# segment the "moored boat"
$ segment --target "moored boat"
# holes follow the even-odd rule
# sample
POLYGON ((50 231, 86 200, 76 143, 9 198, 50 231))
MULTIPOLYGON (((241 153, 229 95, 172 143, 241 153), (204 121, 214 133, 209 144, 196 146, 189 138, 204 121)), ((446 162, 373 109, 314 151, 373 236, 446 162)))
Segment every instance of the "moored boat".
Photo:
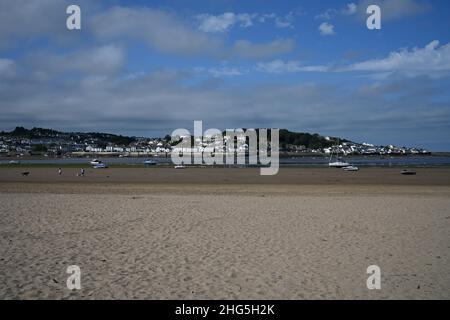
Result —
POLYGON ((94 160, 90 161, 90 164, 94 166, 102 163, 103 162, 97 159, 92 159, 94 160))
MULTIPOLYGON (((337 157, 336 161, 332 162, 333 156, 334 151, 332 151, 330 156, 329 163, 329 167, 336 168, 342 168, 346 167, 351 166, 351 164, 339 158, 339 151, 336 152, 336 157, 337 157)), ((339 139, 338 142, 337 146, 339 146, 339 139)))
POLYGON ((351 164, 345 161, 339 160, 338 161, 332 162, 329 163, 329 167, 338 168, 343 168, 351 166, 351 164))
POLYGON ((93 165, 93 168, 98 169, 103 169, 108 168, 107 164, 103 163, 100 163, 93 165))
POLYGON ((342 170, 347 171, 359 171, 359 168, 356 166, 350 165, 342 168, 344 169, 342 170))
POLYGON ((156 165, 157 163, 157 162, 153 160, 148 159, 144 161, 144 163, 143 161, 144 165, 148 166, 152 165, 156 165))

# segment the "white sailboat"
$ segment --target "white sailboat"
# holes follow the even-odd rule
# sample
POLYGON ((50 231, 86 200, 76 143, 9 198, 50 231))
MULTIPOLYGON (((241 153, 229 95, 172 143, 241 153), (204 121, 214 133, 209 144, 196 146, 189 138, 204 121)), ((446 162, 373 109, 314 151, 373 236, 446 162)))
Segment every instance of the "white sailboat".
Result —
MULTIPOLYGON (((333 160, 333 156, 334 152, 332 149, 329 161, 329 167, 336 168, 342 168, 351 166, 351 164, 347 162, 340 158, 339 157, 339 151, 336 152, 336 161, 331 161, 333 160)), ((339 140, 338 138, 338 142, 337 146, 339 146, 339 140)))

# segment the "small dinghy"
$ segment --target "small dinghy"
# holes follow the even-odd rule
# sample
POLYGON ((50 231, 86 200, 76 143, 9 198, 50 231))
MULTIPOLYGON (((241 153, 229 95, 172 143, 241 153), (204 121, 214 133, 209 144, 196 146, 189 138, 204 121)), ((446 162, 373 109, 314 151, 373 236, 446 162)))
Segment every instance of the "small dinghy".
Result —
POLYGON ((356 166, 351 165, 349 166, 343 167, 343 170, 346 171, 359 171, 359 168, 356 166))
POLYGON ((94 160, 90 161, 90 164, 93 166, 98 165, 102 163, 103 162, 97 159, 92 159, 94 160))
POLYGON ((92 168, 99 169, 104 169, 109 167, 104 163, 100 163, 92 166, 94 167, 92 168))
POLYGON ((343 168, 351 166, 350 163, 347 162, 342 160, 340 160, 333 162, 329 162, 329 167, 334 168, 343 168))
POLYGON ((153 160, 148 159, 143 162, 145 166, 152 166, 157 164, 157 162, 153 160))
POLYGON ((416 175, 417 173, 416 171, 407 169, 405 169, 401 171, 401 174, 404 175, 416 175))

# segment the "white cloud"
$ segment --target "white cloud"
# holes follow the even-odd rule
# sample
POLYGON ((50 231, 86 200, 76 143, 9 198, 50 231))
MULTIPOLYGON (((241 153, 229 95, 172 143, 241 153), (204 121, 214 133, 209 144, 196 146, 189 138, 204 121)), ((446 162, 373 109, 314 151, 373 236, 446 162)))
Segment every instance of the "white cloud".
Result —
POLYGON ((199 22, 199 29, 204 32, 209 33, 219 33, 226 32, 232 27, 236 24, 239 23, 241 27, 249 27, 253 25, 253 18, 256 16, 253 14, 249 14, 245 13, 241 14, 236 14, 232 12, 227 12, 220 15, 202 14, 196 16, 196 18, 199 22))
MULTIPOLYGON (((21 0, 8 1, 6 0, 0 0, 0 50, 13 47, 19 45, 26 45, 36 39, 45 39, 53 43, 63 44, 67 46, 74 45, 81 33, 75 32, 67 32, 66 25, 66 7, 74 2, 70 0, 41 0, 37 1, 21 0)), ((83 12, 88 12, 93 15, 98 12, 100 5, 97 1, 81 0, 75 2, 82 8, 83 12)))
MULTIPOLYGON (((118 40, 131 38, 143 41, 151 48, 160 52, 184 55, 206 56, 223 59, 232 57, 249 58, 261 58, 291 52, 295 43, 291 40, 276 40, 265 43, 255 43, 243 40, 239 40, 229 45, 225 43, 224 39, 217 36, 212 36, 204 32, 195 29, 180 20, 176 15, 160 10, 145 8, 135 8, 115 7, 94 17, 90 26, 96 36, 100 38, 118 40)), ((243 14, 239 15, 232 14, 223 16, 220 20, 214 19, 209 23, 204 25, 205 30, 223 32, 232 26, 231 22, 236 20, 244 27, 249 25, 253 19, 251 15, 243 14)))
POLYGON ((289 28, 293 29, 294 28, 293 24, 294 20, 294 12, 289 12, 288 14, 283 17, 277 16, 275 19, 275 26, 279 28, 289 28))
POLYGON ((125 53, 123 49, 114 45, 106 45, 104 46, 91 48, 91 49, 75 51, 67 54, 56 54, 44 52, 31 53, 28 57, 27 62, 33 69, 50 76, 67 72, 79 72, 97 77, 98 76, 114 74, 122 70, 125 64, 125 53))
POLYGON ((343 14, 346 15, 352 15, 356 13, 357 11, 357 5, 354 3, 348 3, 346 7, 343 11, 343 14))
POLYGON ((386 72, 401 72, 409 74, 430 74, 438 72, 446 72, 450 71, 450 43, 439 47, 439 41, 434 40, 423 48, 413 48, 412 50, 404 49, 400 51, 391 52, 388 57, 381 59, 375 59, 362 62, 356 63, 346 68, 346 70, 361 71, 386 72))
POLYGON ((334 29, 334 25, 331 24, 327 22, 323 22, 318 28, 322 36, 334 35, 335 33, 334 29))
POLYGON ((205 73, 216 78, 230 77, 234 77, 243 75, 247 72, 237 67, 228 67, 224 66, 224 67, 202 68, 203 67, 194 68, 194 72, 205 73))
POLYGON ((301 71, 300 65, 299 61, 285 61, 278 59, 277 59, 270 62, 261 62, 257 64, 256 69, 257 70, 262 72, 273 73, 277 74, 284 73, 296 72, 301 71))
POLYGON ((337 9, 331 8, 327 9, 326 11, 315 16, 315 19, 322 20, 331 20, 338 16, 342 15, 347 16, 356 14, 358 10, 358 5, 354 3, 347 3, 345 7, 341 9, 337 9))
POLYGON ((333 69, 327 66, 323 66, 317 65, 319 66, 303 66, 300 70, 300 71, 309 72, 325 72, 333 69))
POLYGON ((220 15, 202 14, 194 16, 199 23, 199 29, 204 32, 209 33, 223 33, 228 31, 236 25, 246 28, 254 25, 254 22, 265 23, 269 20, 274 20, 274 25, 278 28, 294 28, 293 24, 295 16, 295 12, 290 12, 283 16, 278 15, 274 13, 267 14, 247 13, 241 13, 241 14, 230 12, 226 12, 220 15))
POLYGON ((217 32, 224 32, 229 30, 229 29, 236 21, 234 13, 224 13, 223 15, 217 16, 206 14, 196 15, 196 19, 200 21, 199 29, 204 32, 208 32, 212 33, 217 32))
POLYGON ((315 16, 315 19, 320 20, 331 20, 336 15, 337 11, 334 9, 327 9, 326 11, 322 13, 315 16))
MULTIPOLYGON (((52 43, 64 44, 66 48, 79 47, 83 41, 81 35, 94 36, 94 41, 101 43, 114 41, 124 44, 129 41, 141 41, 153 50, 160 52, 186 56, 214 57, 220 59, 226 59, 234 57, 260 57, 266 55, 289 53, 292 49, 291 43, 276 40, 265 43, 257 43, 253 46, 251 41, 230 41, 219 35, 234 26, 249 27, 258 22, 258 18, 273 19, 275 24, 276 15, 259 15, 255 13, 235 13, 229 12, 218 16, 206 15, 202 29, 217 32, 206 33, 193 26, 173 11, 134 6, 130 7, 116 6, 105 8, 95 2, 84 0, 78 1, 84 13, 82 23, 83 32, 67 32, 65 25, 66 14, 65 10, 71 0, 49 0, 31 1, 25 0, 7 1, 0 0, 0 50, 20 45, 32 44, 33 39, 44 39, 52 43), (242 52, 241 48, 248 49, 249 53, 242 52)), ((285 19, 279 19, 279 26, 287 26, 285 19)))
POLYGON ((215 77, 230 77, 239 76, 244 74, 243 71, 242 71, 237 68, 234 68, 224 67, 222 68, 212 68, 209 70, 210 74, 214 76, 215 77))
POLYGON ((326 66, 303 66, 300 61, 293 60, 289 61, 284 61, 280 59, 278 59, 268 62, 261 62, 256 65, 256 70, 262 72, 278 74, 298 72, 323 72, 330 71, 330 68, 326 66))
POLYGON ((52 1, 48 0, 36 1, 16 0, 18 1, 0 1, 0 49, 18 41, 24 38, 27 39, 31 39, 35 36, 44 34, 51 31, 56 25, 55 17, 56 19, 57 8, 61 6, 61 1, 54 1, 52 6, 52 1), (47 17, 44 19, 41 17, 47 17))
POLYGON ((118 39, 127 38, 141 39, 151 47, 159 51, 173 53, 183 53, 187 55, 206 53, 210 54, 221 44, 203 34, 191 29, 186 25, 179 21, 175 15, 163 11, 146 8, 136 8, 114 7, 92 18, 89 30, 92 30, 97 37, 118 39))
POLYGON ((368 60, 345 66, 300 66, 300 63, 296 61, 284 62, 281 60, 275 60, 269 63, 259 63, 256 67, 261 71, 276 73, 293 72, 338 72, 361 71, 371 72, 385 76, 395 72, 403 75, 410 76, 422 75, 435 76, 448 75, 450 72, 450 43, 440 46, 438 40, 434 40, 422 48, 404 49, 392 52, 386 58, 368 60))
POLYGON ((249 14, 245 13, 243 14, 238 14, 238 21, 239 21, 241 26, 247 28, 245 27, 249 27, 253 25, 253 20, 256 16, 256 14, 249 14))
MULTIPOLYGON (((100 73, 107 73, 116 72, 124 66, 125 62, 125 54, 122 48, 114 45, 107 45, 101 47, 95 48, 82 53, 77 55, 76 63, 75 67, 79 69, 84 69, 89 68, 90 71, 94 70, 100 73)), ((70 64, 70 60, 68 63, 70 64)))
POLYGON ((269 13, 271 14, 263 14, 259 15, 258 20, 260 23, 264 23, 268 20, 272 19, 276 19, 277 17, 278 16, 274 13, 269 13))

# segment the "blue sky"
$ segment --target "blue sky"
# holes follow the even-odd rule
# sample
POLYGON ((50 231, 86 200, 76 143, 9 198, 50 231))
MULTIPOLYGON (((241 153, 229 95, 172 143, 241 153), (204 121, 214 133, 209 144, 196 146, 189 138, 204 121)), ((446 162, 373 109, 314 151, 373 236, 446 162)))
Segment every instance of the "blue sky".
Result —
POLYGON ((64 130, 100 131, 145 136, 163 135, 181 127, 191 129, 194 120, 204 120, 204 126, 222 129, 238 127, 277 127, 349 138, 359 142, 419 146, 434 150, 450 150, 450 95, 448 91, 450 80, 450 2, 441 0, 259 1, 216 0, 212 1, 132 1, 0 0, 0 130, 9 130, 18 125, 49 127, 64 130), (67 31, 65 9, 70 3, 81 6, 82 30, 67 31), (366 26, 366 9, 369 4, 379 4, 382 14, 382 30, 368 30, 366 26))

